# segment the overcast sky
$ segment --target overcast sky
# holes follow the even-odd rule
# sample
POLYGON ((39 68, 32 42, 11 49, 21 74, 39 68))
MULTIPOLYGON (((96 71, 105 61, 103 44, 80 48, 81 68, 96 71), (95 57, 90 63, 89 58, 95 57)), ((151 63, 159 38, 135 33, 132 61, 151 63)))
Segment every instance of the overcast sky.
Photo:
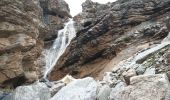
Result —
MULTIPOLYGON (((85 3, 85 0, 64 0, 69 4, 70 10, 70 12, 72 16, 74 16, 78 14, 78 13, 82 11, 82 9, 81 5, 84 1, 85 3)), ((109 2, 113 2, 116 0, 91 0, 95 2, 104 3, 102 4, 109 2)))

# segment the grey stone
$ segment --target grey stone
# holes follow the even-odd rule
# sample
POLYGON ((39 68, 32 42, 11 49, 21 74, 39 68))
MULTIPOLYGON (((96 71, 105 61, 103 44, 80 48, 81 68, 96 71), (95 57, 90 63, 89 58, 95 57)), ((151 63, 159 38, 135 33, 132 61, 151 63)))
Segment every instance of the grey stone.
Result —
POLYGON ((130 78, 137 75, 135 69, 130 69, 126 72, 125 72, 122 74, 127 85, 128 84, 129 86, 130 82, 130 78))
POLYGON ((99 90, 99 93, 97 95, 97 100, 109 100, 109 95, 110 97, 111 88, 107 85, 102 86, 99 90))
POLYGON ((118 92, 119 94, 119 91, 121 91, 127 86, 126 83, 122 82, 118 83, 114 88, 112 88, 110 95, 110 100, 116 100, 114 99, 116 96, 118 92))
POLYGON ((49 100, 51 96, 49 88, 47 88, 47 86, 43 83, 34 83, 36 84, 25 86, 21 86, 17 87, 13 93, 5 97, 3 100, 49 100))
POLYGON ((137 75, 141 75, 144 74, 144 73, 146 69, 147 68, 141 65, 136 69, 136 71, 137 75))
POLYGON ((144 74, 147 75, 154 75, 155 73, 155 68, 147 68, 144 74))
POLYGON ((56 84, 54 84, 50 89, 52 97, 53 96, 67 84, 61 82, 56 84))
POLYGON ((88 77, 83 79, 78 79, 73 81, 66 86, 61 89, 57 94, 53 96, 51 100, 95 100, 97 93, 96 94, 97 90, 97 82, 92 78, 88 77))

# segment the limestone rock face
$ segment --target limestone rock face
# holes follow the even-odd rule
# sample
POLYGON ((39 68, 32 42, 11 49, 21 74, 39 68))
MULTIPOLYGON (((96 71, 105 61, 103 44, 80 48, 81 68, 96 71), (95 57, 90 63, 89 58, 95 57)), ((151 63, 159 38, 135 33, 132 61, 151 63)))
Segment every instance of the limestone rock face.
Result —
POLYGON ((0 3, 0 70, 0 83, 3 87, 3 84, 13 84, 14 87, 22 83, 26 80, 30 81, 31 80, 23 78, 25 77, 25 73, 29 73, 31 74, 35 73, 35 77, 31 81, 35 81, 40 73, 39 74, 39 69, 40 67, 37 61, 38 58, 41 54, 42 49, 43 45, 43 37, 46 33, 46 29, 44 24, 43 23, 42 15, 43 15, 41 7, 40 9, 39 1, 37 0, 1 0, 0 3))
POLYGON ((132 45, 138 43, 146 42, 151 41, 155 41, 163 38, 167 36, 168 32, 165 21, 166 17, 170 15, 168 11, 170 9, 169 4, 170 4, 170 0, 163 0, 165 1, 159 0, 155 1, 149 0, 129 0, 123 1, 119 0, 113 3, 103 4, 99 4, 88 0, 82 4, 83 12, 73 18, 78 23, 76 24, 77 30, 77 37, 72 41, 70 45, 65 52, 61 57, 57 63, 54 69, 51 73, 50 78, 54 80, 58 79, 59 73, 71 74, 77 77, 83 77, 89 75, 94 75, 102 69, 98 67, 102 65, 98 63, 102 62, 101 61, 113 59, 117 54, 119 52, 131 44, 132 45), (84 74, 84 69, 89 71, 89 73, 84 74), (94 66, 97 67, 93 70, 94 66), (74 73, 76 70, 76 74, 74 73))
POLYGON ((170 96, 170 92, 169 94, 170 88, 170 84, 168 79, 166 75, 164 74, 159 74, 155 75, 144 75, 136 76, 132 77, 130 81, 130 85, 121 89, 121 90, 113 92, 110 94, 112 98, 110 99, 113 100, 169 100, 170 96))

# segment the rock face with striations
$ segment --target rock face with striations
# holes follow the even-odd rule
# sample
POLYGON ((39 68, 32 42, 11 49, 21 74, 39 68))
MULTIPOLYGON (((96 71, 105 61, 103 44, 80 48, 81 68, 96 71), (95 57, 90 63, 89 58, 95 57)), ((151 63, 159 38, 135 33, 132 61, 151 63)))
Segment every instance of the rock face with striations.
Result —
POLYGON ((32 82, 38 79, 38 77, 42 75, 41 71, 42 69, 43 64, 41 60, 41 55, 44 48, 44 38, 47 39, 47 37, 53 37, 52 31, 57 31, 57 30, 62 28, 63 26, 63 20, 64 20, 71 16, 69 14, 69 10, 68 6, 65 1, 61 0, 1 0, 0 3, 0 87, 4 87, 8 85, 12 86, 12 88, 22 84, 26 82, 32 82))
POLYGON ((76 24, 77 30, 77 36, 71 43, 64 54, 62 55, 51 74, 51 79, 55 80, 64 76, 59 77, 59 75, 64 73, 66 74, 70 73, 71 74, 79 77, 83 77, 88 75, 92 75, 92 73, 97 73, 100 69, 98 64, 102 61, 111 59, 115 57, 117 53, 123 49, 130 44, 134 44, 146 41, 153 41, 161 39, 167 36, 168 32, 165 22, 166 17, 169 15, 169 10, 170 0, 154 0, 156 1, 150 0, 130 0, 122 1, 124 0, 119 0, 113 3, 104 4, 100 4, 93 2, 90 0, 86 0, 86 2, 82 4, 83 12, 73 18, 78 23, 76 24), (88 70, 86 74, 80 75, 82 73, 82 69, 86 69, 88 66, 87 70, 88 70), (94 66, 97 68, 93 71, 94 66))
POLYGON ((38 63, 38 58, 41 54, 43 47, 42 35, 46 34, 46 30, 45 26, 42 21, 42 11, 39 5, 39 4, 38 0, 1 0, 0 3, 0 70, 0 83, 1 85, 6 84, 10 84, 14 86, 14 87, 22 83, 26 80, 33 81, 37 79, 38 78, 39 70, 40 67, 38 63))

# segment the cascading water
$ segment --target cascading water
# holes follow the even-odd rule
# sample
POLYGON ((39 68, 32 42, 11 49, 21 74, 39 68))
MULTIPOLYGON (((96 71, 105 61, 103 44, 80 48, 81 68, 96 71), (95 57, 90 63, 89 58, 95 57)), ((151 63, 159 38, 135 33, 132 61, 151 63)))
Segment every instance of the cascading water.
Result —
POLYGON ((73 19, 69 19, 69 20, 66 24, 65 22, 65 26, 64 29, 60 30, 59 30, 57 38, 56 37, 55 41, 50 49, 46 50, 45 51, 45 60, 46 64, 45 67, 44 78, 48 77, 47 76, 51 71, 57 62, 60 57, 65 51, 67 47, 70 43, 72 39, 76 36, 75 28, 74 27, 74 23, 73 19))

